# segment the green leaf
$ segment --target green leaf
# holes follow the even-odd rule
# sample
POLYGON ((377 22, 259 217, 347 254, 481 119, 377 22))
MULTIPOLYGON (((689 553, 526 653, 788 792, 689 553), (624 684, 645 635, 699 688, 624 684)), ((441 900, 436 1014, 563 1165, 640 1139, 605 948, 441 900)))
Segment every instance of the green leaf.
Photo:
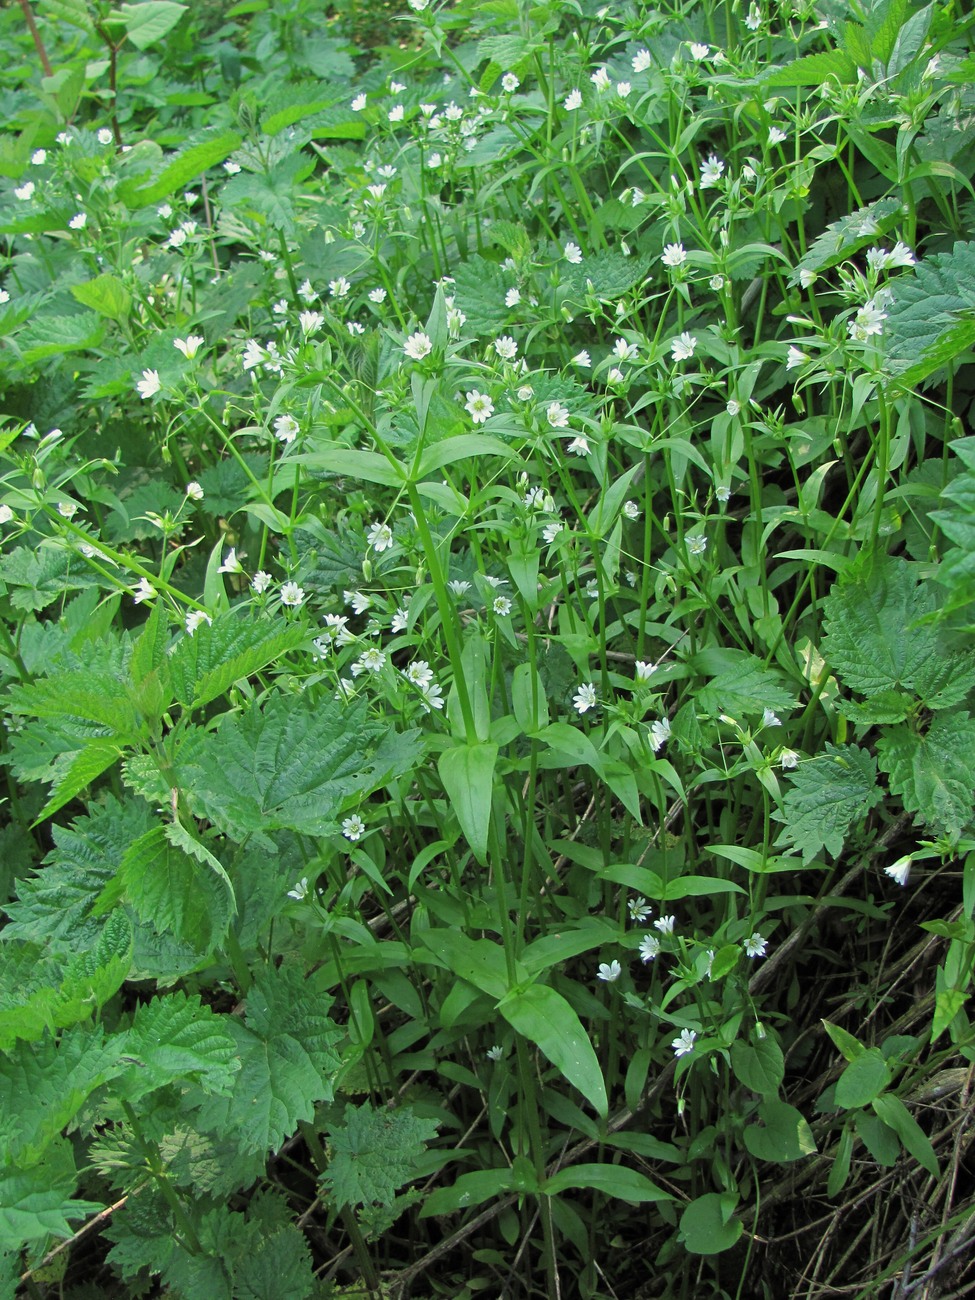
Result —
POLYGON ((852 1128, 848 1123, 842 1130, 827 1182, 827 1194, 831 1199, 838 1195, 848 1181, 851 1164, 854 1141, 854 1133, 852 1128))
POLYGON ((906 810, 928 825, 957 835, 970 820, 975 800, 975 722, 966 711, 935 713, 926 733, 922 735, 907 724, 891 728, 877 742, 878 760, 881 770, 887 773, 891 792, 900 796, 906 810))
POLYGON ((225 1025, 237 1041, 236 1050, 241 1064, 228 1097, 208 1097, 201 1106, 200 1121, 203 1128, 219 1134, 233 1132, 242 1151, 276 1150, 295 1130, 299 1122, 313 1119, 315 1103, 332 1099, 334 1078, 341 1064, 335 1046, 343 1034, 327 1016, 329 1000, 307 986, 301 969, 286 967, 263 967, 248 995, 243 1025, 236 1017, 225 1017, 225 1025))
POLYGON ((897 291, 885 322, 885 368, 905 386, 913 385, 966 352, 975 340, 972 329, 975 319, 975 242, 956 242, 950 252, 938 253, 917 262, 913 276, 898 278, 897 291))
POLYGON ((96 742, 85 747, 73 757, 54 785, 50 798, 35 819, 34 826, 46 821, 118 760, 122 752, 118 746, 109 742, 96 742))
POLYGON ((438 760, 438 771, 450 804, 458 819, 462 831, 477 859, 482 865, 486 863, 494 784, 494 772, 498 754, 497 744, 480 744, 458 745, 442 752, 438 760))
POLYGON ((514 1185, 515 1177, 511 1168, 506 1167, 473 1171, 460 1175, 451 1186, 437 1189, 425 1199, 420 1212, 420 1218, 443 1215, 462 1209, 475 1207, 512 1189, 514 1185))
POLYGON ((864 1054, 868 1049, 851 1034, 838 1025, 823 1019, 822 1023, 827 1033, 835 1045, 848 1062, 852 1062, 864 1054))
POLYGON ((778 88, 789 88, 821 85, 827 81, 837 81, 841 84, 848 84, 856 81, 857 69, 855 62, 841 50, 835 49, 801 57, 782 67, 773 69, 762 77, 761 85, 778 88))
POLYGON ((24 1244, 52 1236, 68 1238, 73 1234, 69 1221, 103 1210, 102 1204, 72 1199, 78 1179, 72 1146, 67 1140, 60 1140, 49 1148, 42 1161, 28 1169, 0 1168, 0 1250, 19 1252, 24 1244))
POLYGON ((121 1085, 128 1100, 137 1100, 149 1092, 176 1082, 197 1082, 206 1092, 228 1093, 239 1066, 235 1057, 237 1042, 226 1026, 226 1017, 217 1015, 195 995, 190 997, 178 992, 142 1004, 136 1011, 131 1028, 123 1035, 123 1058, 135 1061, 121 1085))
POLYGON ((762 714, 766 707, 779 711, 788 711, 795 705, 795 693, 783 687, 780 673, 768 667, 756 656, 733 649, 708 649, 690 658, 689 665, 693 671, 713 675, 711 681, 698 692, 695 703, 699 713, 718 714, 723 712, 733 716, 762 714))
POLYGON ((109 12, 109 20, 118 20, 123 23, 127 37, 140 51, 144 51, 164 37, 177 23, 188 6, 168 0, 144 0, 144 2, 131 4, 123 3, 119 9, 109 12))
POLYGON ((421 751, 418 732, 393 733, 382 722, 369 720, 365 702, 348 704, 329 698, 317 702, 310 693, 299 696, 275 695, 262 707, 253 704, 241 714, 226 719, 215 735, 194 729, 176 752, 175 767, 180 787, 197 810, 238 843, 254 832, 285 828, 311 835, 335 833, 341 814, 393 778, 408 774, 421 751))
POLYGON ((180 848, 170 843, 163 825, 157 825, 133 843, 123 857, 118 869, 118 885, 140 918, 160 931, 172 933, 178 941, 187 943, 199 953, 209 953, 222 940, 234 910, 233 892, 228 892, 227 883, 208 868, 203 868, 180 848))
POLYGON ((689 1203, 682 1213, 680 1221, 680 1240, 691 1254, 712 1256, 734 1247, 742 1233, 744 1224, 733 1214, 739 1200, 735 1193, 705 1193, 689 1203))
POLYGON ((128 318, 133 298, 120 279, 106 272, 90 281, 71 286, 71 293, 78 302, 98 313, 120 322, 128 318))
POLYGON ((777 1040, 769 1035, 751 1044, 736 1039, 731 1048, 731 1065, 736 1078, 746 1087, 763 1096, 776 1095, 784 1077, 784 1057, 777 1040))
POLYGON ((896 1133, 904 1147, 926 1171, 936 1178, 940 1178, 940 1170, 936 1155, 929 1140, 901 1100, 892 1094, 888 1093, 873 1100, 871 1104, 874 1111, 881 1121, 896 1133))
POLYGON ((760 1104, 758 1112, 764 1126, 751 1125, 745 1128, 743 1136, 745 1145, 749 1152, 758 1159, 776 1163, 788 1163, 815 1153, 817 1149, 810 1127, 802 1115, 795 1107, 776 1099, 766 1099, 760 1104))
POLYGON ((525 989, 514 991, 499 1003, 498 1009, 513 1028, 538 1046, 543 1053, 557 1068, 568 1082, 578 1089, 593 1106, 599 1115, 605 1117, 608 1112, 608 1101, 604 1082, 596 1054, 576 1013, 566 999, 552 988, 542 985, 532 985, 525 989))
POLYGON ((789 283, 800 284, 800 276, 803 271, 818 273, 845 261, 855 250, 875 244, 884 234, 893 229, 901 219, 903 208, 901 198, 885 198, 859 209, 829 224, 824 232, 813 243, 806 254, 796 264, 789 283))
POLYGON ((44 317, 37 319, 20 333, 17 341, 22 353, 24 361, 30 364, 46 358, 90 349, 98 346, 104 337, 104 326, 96 313, 79 313, 71 316, 44 317))
POLYGON ((322 1186, 341 1207, 373 1204, 391 1205, 399 1188, 419 1176, 417 1165, 429 1142, 437 1136, 437 1120, 419 1118, 410 1107, 375 1110, 366 1102, 363 1106, 346 1105, 342 1125, 334 1125, 329 1128, 330 1159, 328 1168, 322 1178, 322 1186))
POLYGON ((870 1103, 886 1089, 891 1079, 889 1065, 878 1048, 869 1048, 848 1064, 836 1083, 835 1094, 836 1105, 844 1109, 852 1109, 862 1107, 870 1103))
POLYGON ((151 184, 139 186, 134 182, 123 183, 118 191, 120 198, 130 208, 144 207, 156 204, 182 190, 203 172, 221 163, 241 145, 241 137, 233 132, 224 132, 189 147, 175 157, 151 184))
POLYGON ((774 813, 774 818, 786 825, 775 843, 800 849, 804 864, 813 860, 824 848, 835 857, 842 852, 845 836, 852 826, 862 824, 870 810, 884 797, 876 782, 877 764, 868 751, 855 745, 837 746, 827 743, 825 755, 800 765, 784 798, 782 810, 774 813))
POLYGON ((541 1184, 540 1191, 546 1195, 556 1195, 564 1191, 574 1189, 591 1189, 601 1192, 610 1197, 636 1204, 666 1201, 672 1201, 674 1197, 659 1187, 644 1175, 625 1166, 608 1163, 572 1165, 561 1170, 541 1184))
POLYGON ((407 473, 404 466, 392 464, 387 457, 379 453, 356 450, 344 447, 335 447, 300 454, 294 458, 295 462, 306 465, 309 469, 345 475, 371 483, 388 486, 400 486, 406 481, 407 473))
POLYGON ((185 635, 179 639, 168 661, 168 672, 175 699, 188 707, 198 708, 226 693, 235 683, 257 673, 306 641, 308 633, 299 624, 290 624, 283 618, 255 620, 241 615, 236 609, 216 615, 210 625, 202 624, 192 636, 185 635))
POLYGON ((422 945, 441 960, 452 974, 467 981, 497 1001, 508 993, 507 965, 503 947, 487 939, 476 940, 457 930, 429 929, 422 932, 422 945))

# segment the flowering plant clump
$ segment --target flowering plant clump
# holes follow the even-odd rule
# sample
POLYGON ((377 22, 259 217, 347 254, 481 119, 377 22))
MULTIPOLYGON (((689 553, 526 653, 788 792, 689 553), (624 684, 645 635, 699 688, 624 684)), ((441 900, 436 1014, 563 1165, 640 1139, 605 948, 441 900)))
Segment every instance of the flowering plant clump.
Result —
POLYGON ((0 667, 4 708, 0 976, 0 1288, 139 1296, 510 1295, 512 1300, 708 1294, 886 1295, 928 1284, 970 1289, 964 1169, 975 919, 975 585, 972 566, 975 448, 967 430, 975 295, 972 21, 955 7, 678 6, 482 5, 473 0, 339 0, 326 15, 308 0, 223 6, 65 0, 0 8, 6 62, 0 302, 5 407, 0 422, 0 667))

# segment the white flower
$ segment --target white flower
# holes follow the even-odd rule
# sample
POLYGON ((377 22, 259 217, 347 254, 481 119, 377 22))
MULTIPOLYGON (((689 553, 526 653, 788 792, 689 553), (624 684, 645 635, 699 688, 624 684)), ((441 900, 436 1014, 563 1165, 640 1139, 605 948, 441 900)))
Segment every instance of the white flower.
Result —
POLYGON ((367 103, 367 97, 365 93, 361 93, 352 100, 351 105, 352 111, 359 112, 365 108, 367 103))
POLYGON ((789 345, 787 353, 786 366, 786 370, 797 368, 809 360, 808 354, 807 354, 794 345, 789 345))
POLYGON ((145 400, 153 396, 161 390, 161 384, 159 375, 157 371, 147 369, 142 372, 142 378, 136 384, 136 388, 142 398, 145 400))
POLYGON ((291 890, 287 891, 287 897, 291 898, 296 901, 302 901, 306 896, 308 892, 308 877, 302 877, 291 890))
POLYGON ((780 756, 780 766, 782 770, 791 770, 796 768, 798 764, 800 755, 796 751, 789 749, 783 749, 780 756))
POLYGON ((735 417, 735 416, 739 415, 741 408, 739 401, 735 399, 730 399, 726 405, 726 410, 729 416, 735 417))
POLYGON ((165 242, 164 246, 173 249, 181 248, 186 243, 187 239, 186 231, 181 228, 176 228, 169 236, 165 242))
POLYGON ((236 554, 236 548, 230 548, 226 557, 218 568, 218 572, 227 574, 234 573, 240 573, 243 571, 241 563, 236 554))
POLYGON ((200 347, 204 344, 205 340, 202 336, 191 334, 185 339, 174 339, 174 347, 183 354, 185 358, 189 360, 194 359, 200 347))
POLYGON ((643 896, 639 896, 634 899, 629 900, 627 906, 630 917, 634 922, 641 922, 647 919, 651 913, 652 909, 643 896))
POLYGON ((583 714, 590 709, 597 705, 597 696, 595 686, 591 683, 584 683, 578 689, 573 698, 573 704, 578 713, 583 714))
POLYGON ((671 725, 669 719, 666 717, 653 722, 650 727, 650 741, 653 752, 656 753, 669 739, 671 735, 671 725))
POLYGON ((4 504, 0 506, 0 524, 5 524, 9 522, 13 519, 13 511, 8 505, 4 504))
POLYGON ((726 282, 724 276, 717 274, 709 277, 709 287, 716 292, 725 288, 726 282))
POLYGON ((47 155, 45 149, 38 149, 32 154, 31 163, 38 166, 43 165, 46 161, 47 155))
POLYGON ((682 244, 683 243, 671 243, 664 247, 662 258, 663 265, 669 268, 675 268, 684 264, 687 259, 687 253, 682 244))
POLYGON ((97 133, 97 141, 102 145, 108 145, 112 143, 113 139, 113 135, 111 130, 107 128, 102 128, 97 133))
POLYGON ((10 297, 9 292, 3 289, 0 289, 0 305, 4 304, 10 301, 10 297))
POLYGON ((348 617, 334 614, 325 614, 323 620, 326 625, 324 636, 326 641, 334 641, 337 646, 344 646, 352 643, 355 639, 354 635, 347 629, 348 617))
POLYGON ((566 428, 569 422, 570 412, 565 406, 555 401, 549 404, 546 414, 549 424, 554 428, 566 428))
POLYGON ((197 481, 193 480, 186 484, 185 493, 186 497, 197 502, 204 500, 204 490, 201 484, 197 481))
POLYGON ((631 521, 637 521, 640 517, 640 510, 637 504, 631 500, 627 500, 624 504, 622 510, 624 517, 631 521))
POLYGON ((610 80, 605 67, 600 67, 597 71, 590 76, 590 80, 595 86, 597 91, 601 93, 609 88, 610 80))
POLYGON ((508 71, 502 78, 502 87, 505 93, 512 94, 517 90, 520 84, 518 77, 514 74, 508 71))
POLYGON ((251 339, 247 341, 242 359, 242 365, 245 371, 253 369, 260 365, 265 361, 267 353, 256 340, 251 339))
POLYGON ((386 288, 378 287, 369 291, 368 297, 374 304, 380 304, 384 302, 387 296, 386 288))
POLYGON ((731 490, 729 486, 725 484, 721 484, 716 487, 715 492, 715 496, 718 502, 725 503, 730 499, 731 494, 731 490))
POLYGON ((774 146, 783 142, 787 139, 786 132, 776 126, 770 128, 768 135, 768 142, 769 146, 774 146))
POLYGON ((83 212, 79 212, 72 217, 68 223, 69 228, 73 230, 80 230, 84 229, 87 223, 87 214, 83 212))
POLYGON ((609 963, 600 963, 597 972, 597 978, 602 981, 607 982, 614 982, 619 979, 622 973, 622 967, 619 961, 615 959, 609 963))
POLYGON ((591 358, 588 350, 583 349, 570 359, 572 364, 585 368, 591 367, 591 358))
POLYGON ((511 608, 511 603, 510 599, 502 595, 495 597, 492 603, 492 609, 495 614, 502 617, 510 614, 511 608))
POLYGON ((358 841, 366 833, 366 825, 362 818, 357 814, 353 815, 343 820, 341 824, 342 835, 352 842, 358 841))
POLYGON ((291 414, 283 414, 275 418, 274 425, 275 437, 284 444, 292 444, 301 430, 299 423, 291 414))
POLYGON ((430 0, 408 0, 409 7, 416 12, 421 12, 427 8, 430 0))
POLYGON ((625 99, 630 95, 632 87, 630 82, 626 81, 617 82, 616 89, 616 93, 621 99, 625 99))
POLYGON ((415 660, 402 672, 406 679, 422 690, 427 687, 433 682, 434 674, 427 661, 421 660, 415 660))
POLYGON ((408 624, 408 615, 406 610, 402 609, 397 609, 391 618, 390 629, 393 635, 406 630, 408 624))
POLYGON ((681 1057, 691 1052, 697 1037, 696 1032, 685 1028, 681 1032, 680 1036, 671 1042, 672 1048, 676 1057, 681 1057))
POLYGON ((901 887, 905 887, 908 882, 913 860, 913 856, 909 854, 902 857, 892 864, 884 868, 885 873, 901 887))
POLYGON ((848 331, 851 338, 858 341, 862 341, 872 336, 879 336, 883 331, 883 323, 887 318, 887 313, 881 309, 875 299, 871 299, 862 307, 858 311, 855 319, 848 323, 848 331))
POLYGON ((444 702, 442 690, 439 684, 434 683, 422 688, 421 697, 421 705, 425 713, 434 709, 441 710, 444 706, 444 702))
POLYGON ((498 356, 505 360, 513 360, 517 353, 517 342, 509 336, 503 335, 498 338, 494 344, 494 348, 498 356))
POLYGON ((208 626, 212 624, 212 618, 202 610, 193 610, 187 613, 185 620, 185 628, 188 635, 192 636, 200 625, 205 622, 208 626))
POLYGON ((543 540, 547 544, 551 544, 563 529, 563 525, 561 521, 554 521, 545 525, 542 531, 543 540))
POLYGON ((891 251, 886 254, 886 269, 891 269, 897 267, 910 267, 916 264, 915 256, 903 241, 897 241, 891 251))
POLYGON ((505 305, 510 308, 519 304, 521 300, 520 291, 514 287, 508 290, 505 296, 505 305))
POLYGON ((642 47, 632 58, 631 63, 634 73, 641 73, 649 69, 652 64, 652 59, 648 50, 642 47))
POLYGON ((388 113, 388 119, 390 123, 401 122, 404 118, 405 110, 403 104, 396 104, 388 113))
POLYGON ((503 1048, 499 1045, 494 1045, 486 1053, 487 1058, 495 1062, 500 1061, 503 1056, 503 1048))
POLYGON ((748 14, 745 19, 745 24, 748 29, 753 32, 757 31, 761 25, 762 19, 761 10, 758 4, 754 2, 750 5, 748 14))
POLYGON ((818 277, 816 272, 803 267, 799 272, 799 281, 802 288, 807 289, 811 287, 816 281, 818 277))
POLYGON ((742 943, 746 956, 750 958, 764 957, 767 949, 767 940, 757 931, 742 943))
POLYGON ((262 570, 258 570, 254 575, 251 581, 251 586, 254 592, 258 594, 262 594, 270 588, 273 580, 271 574, 262 570))
POLYGON ((526 402, 530 400, 534 395, 534 391, 531 385, 526 384, 519 387, 517 391, 517 396, 519 400, 526 402))
POLYGON ((692 358, 697 345, 697 338, 685 330, 671 342, 671 353, 675 362, 687 360, 692 358))
POLYGON ((370 547, 379 554, 391 548, 394 543, 393 532, 388 524, 377 521, 371 527, 367 535, 367 541, 370 547))
POLYGON ((701 534, 696 534, 687 537, 686 541, 688 553, 694 556, 698 556, 705 553, 707 545, 707 538, 701 534))
POLYGON ((489 396, 482 394, 477 390, 472 390, 466 394, 465 408, 470 413, 473 424, 482 424, 493 414, 494 410, 493 402, 489 396))
POLYGON ((637 354, 637 348, 635 344, 629 343, 624 339, 618 337, 614 343, 612 351, 614 356, 620 361, 636 359, 637 354))
POLYGON ((368 595, 359 591, 349 591, 347 590, 343 592, 343 597, 350 606, 356 615, 360 615, 372 606, 372 598, 368 595))
POLYGON ((590 451, 590 446, 587 438, 583 436, 576 436, 567 444, 567 451, 578 456, 588 455, 590 451))
POLYGON ((328 287, 331 295, 337 298, 342 298, 348 295, 351 289, 351 285, 346 277, 341 276, 336 279, 329 281, 328 287))
POLYGON ((660 941, 655 935, 646 935, 641 941, 639 947, 639 951, 641 959, 644 963, 648 963, 654 960, 659 953, 661 948, 660 941))
POLYGON ((471 590, 471 583, 465 580, 450 580, 447 585, 451 592, 456 598, 464 595, 471 590))
POLYGON ((571 264, 576 265, 581 263, 583 259, 581 250, 578 245, 570 241, 565 246, 563 251, 565 259, 571 264))
POLYGON ((655 663, 646 661, 635 661, 635 680, 638 682, 645 682, 649 680, 656 670, 657 665, 655 663))
POLYGON ((724 171, 724 163, 712 153, 700 167, 701 176, 700 187, 704 189, 716 186, 719 182, 724 171))
POLYGON ((223 167, 226 173, 231 176, 239 174, 241 170, 241 165, 233 160, 228 160, 223 163, 223 167))
POLYGON ((691 43, 689 48, 693 59, 697 61, 702 61, 708 58, 710 54, 710 49, 708 45, 699 43, 691 43))
POLYGON ((163 220, 167 220, 172 216, 173 210, 169 203, 164 203, 157 208, 157 215, 163 220))
POLYGON ((306 278, 298 288, 298 295, 304 301, 308 303, 314 302, 318 296, 309 279, 306 278))
POLYGON ((321 327, 324 322, 324 318, 323 314, 317 311, 307 311, 299 313, 299 323, 303 332, 306 336, 314 333, 321 327))
POLYGON ((406 341, 404 345, 404 351, 411 360, 421 360, 432 352, 433 345, 430 339, 425 333, 415 332, 406 341))
POLYGON ((766 706, 763 711, 762 723, 763 727, 781 726, 781 720, 771 708, 766 706))
POLYGON ((573 89, 568 95, 564 102, 564 107, 565 111, 573 111, 579 109, 582 105, 582 96, 579 89, 573 89))
POLYGON ((145 602, 150 602, 155 598, 156 593, 151 583, 146 578, 142 578, 133 593, 133 600, 136 605, 145 602))
POLYGON ((351 669, 353 676, 357 677, 366 672, 377 673, 383 669, 387 661, 387 654, 376 647, 370 647, 353 664, 351 669))
POLYGON ((305 592, 298 584, 292 581, 282 584, 280 595, 281 603, 286 606, 297 607, 301 605, 305 598, 305 592))

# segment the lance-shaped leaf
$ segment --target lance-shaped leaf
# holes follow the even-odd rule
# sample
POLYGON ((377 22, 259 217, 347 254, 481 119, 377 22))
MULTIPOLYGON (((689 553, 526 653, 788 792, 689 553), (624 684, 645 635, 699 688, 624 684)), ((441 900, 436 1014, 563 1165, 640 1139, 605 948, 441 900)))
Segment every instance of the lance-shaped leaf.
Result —
POLYGON ((536 984, 513 992, 499 1003, 498 1009, 511 1026, 536 1045, 569 1082, 583 1094, 601 1117, 608 1114, 608 1100, 604 1081, 594 1049, 574 1009, 562 995, 550 987, 536 984))
POLYGON ((491 816, 495 766, 498 754, 498 745, 489 743, 455 746, 443 752, 438 761, 438 771, 450 804, 456 814, 462 830, 478 861, 485 864, 487 856, 487 845, 491 816))

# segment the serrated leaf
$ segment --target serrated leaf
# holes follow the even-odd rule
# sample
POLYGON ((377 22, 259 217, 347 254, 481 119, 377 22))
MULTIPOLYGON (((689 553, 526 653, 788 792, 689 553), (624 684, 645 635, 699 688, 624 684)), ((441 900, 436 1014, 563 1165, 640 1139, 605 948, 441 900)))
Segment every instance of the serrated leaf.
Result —
POLYGON ((104 335, 104 326, 98 315, 93 313, 81 313, 71 316, 54 316, 37 319, 19 334, 18 343, 25 361, 30 364, 45 358, 91 349, 99 345, 104 335))
POLYGON ((233 896, 224 880, 208 867, 200 865, 179 848, 170 843, 162 825, 156 825, 132 844, 124 855, 118 869, 118 886, 141 920, 187 944, 200 953, 210 952, 223 938, 234 908, 233 896))
POLYGON ((89 281, 71 286, 71 293, 79 303, 92 309, 97 313, 118 321, 127 318, 131 307, 132 297, 121 280, 110 274, 104 273, 89 281))
POLYGON ((24 1245, 52 1235, 67 1238, 73 1235, 69 1220, 81 1218, 104 1209, 100 1203, 72 1199, 78 1179, 72 1146, 67 1140, 60 1140, 49 1148, 41 1162, 28 1169, 0 1168, 0 1250, 19 1252, 24 1245))
POLYGON ((905 384, 915 384, 969 349, 973 340, 971 325, 975 316, 975 242, 956 242, 950 252, 935 254, 916 263, 913 277, 898 279, 893 303, 889 307, 884 332, 886 354, 885 368, 905 384))
POLYGON ((55 784, 49 799, 35 819, 34 826, 45 822, 110 767, 120 758, 122 751, 119 746, 108 742, 96 742, 88 745, 74 756, 55 784))
POLYGON ((795 694, 784 687, 780 673, 768 667, 756 656, 736 650, 703 651, 690 661, 694 670, 714 674, 711 681, 698 692, 696 702, 698 711, 711 714, 727 713, 732 716, 762 714, 765 708, 786 711, 794 706, 795 694))
POLYGON ((932 608, 932 591, 917 582, 906 560, 886 560, 878 565, 867 581, 835 583, 824 605, 826 633, 822 652, 844 685, 866 695, 912 687, 917 672, 937 649, 937 633, 933 628, 912 626, 932 608))
POLYGON ((202 624, 192 636, 181 637, 168 660, 168 675, 175 699, 188 707, 198 708, 223 695, 234 683, 260 671, 306 641, 308 635, 299 624, 290 624, 282 618, 259 620, 241 616, 239 612, 232 610, 216 615, 211 625, 202 624))
POLYGON ((217 1015, 196 996, 175 993, 143 1004, 136 1011, 131 1028, 121 1037, 122 1056, 136 1060, 122 1083, 127 1099, 136 1100, 149 1092, 173 1082, 198 1082, 205 1092, 228 1093, 238 1068, 235 1056, 236 1041, 226 1026, 226 1017, 217 1015))
POLYGON ((975 722, 966 711, 935 714, 926 733, 922 734, 906 724, 892 728, 879 738, 877 745, 878 760, 881 770, 887 773, 891 792, 900 796, 906 811, 914 814, 926 824, 953 834, 959 833, 971 819, 975 797, 975 722))
POLYGON ((782 67, 774 68, 761 78, 762 85, 778 88, 789 88, 821 85, 826 81, 837 81, 845 85, 856 81, 857 71, 856 63, 843 51, 834 49, 801 57, 782 67))
POLYGON ((271 968, 264 967, 247 997, 245 1025, 235 1017, 227 1017, 227 1027, 236 1039, 240 1066, 229 1097, 208 1098, 201 1108, 201 1126, 217 1133, 234 1132, 243 1152, 276 1149, 295 1131, 299 1122, 313 1118, 315 1103, 330 1099, 340 1062, 335 1046, 343 1034, 327 1016, 328 1000, 307 988, 302 972, 293 967, 271 968))
POLYGON ((368 721, 366 704, 347 705, 333 699, 317 701, 307 694, 299 697, 278 695, 261 708, 254 705, 240 715, 227 719, 215 734, 193 731, 177 751, 175 765, 179 784, 203 815, 238 842, 254 831, 284 828, 315 836, 336 831, 338 815, 395 776, 407 774, 421 751, 418 732, 397 734, 378 721, 368 721))
POLYGON ((183 189, 203 172, 225 161, 241 144, 241 137, 233 132, 224 132, 189 147, 170 161, 152 183, 140 186, 130 181, 119 187, 119 195, 124 203, 132 209, 156 204, 183 189))
POLYGON ((837 746, 827 743, 826 754, 801 764, 794 774, 791 788, 786 793, 781 810, 772 815, 786 826, 775 844, 793 846, 801 851, 804 864, 810 862, 824 848, 835 857, 841 854, 845 837, 852 825, 862 823, 869 811, 881 801, 883 794, 876 781, 877 764, 868 751, 855 745, 837 746))
POLYGON ((886 198, 859 209, 829 224, 796 265, 789 282, 798 285, 802 271, 818 273, 836 265, 862 246, 872 245, 897 223, 904 211, 902 200, 894 198, 886 198))
POLYGON ((330 1161, 321 1183, 340 1206, 355 1206, 376 1203, 386 1206, 391 1205, 399 1188, 418 1176, 417 1163, 426 1150, 427 1143, 435 1138, 438 1126, 436 1120, 419 1118, 410 1107, 374 1110, 367 1102, 361 1106, 347 1105, 342 1124, 329 1128, 330 1161))

